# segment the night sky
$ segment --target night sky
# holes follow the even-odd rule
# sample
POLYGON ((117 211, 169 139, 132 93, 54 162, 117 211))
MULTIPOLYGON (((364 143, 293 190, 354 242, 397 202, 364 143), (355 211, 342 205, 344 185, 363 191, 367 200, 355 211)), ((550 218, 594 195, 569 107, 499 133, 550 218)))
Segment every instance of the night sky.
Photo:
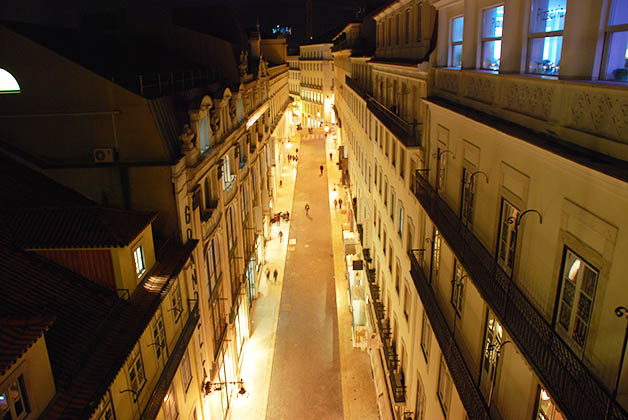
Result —
MULTIPOLYGON (((6 0, 0 3, 0 18, 4 19, 72 27, 79 24, 84 14, 129 7, 150 10, 191 5, 196 6, 228 5, 233 8, 246 27, 253 27, 259 18, 263 33, 270 33, 274 25, 290 26, 294 32, 288 43, 293 47, 302 42, 305 36, 305 0, 233 0, 229 1, 207 0, 87 0, 60 0, 52 2, 48 0, 6 0)), ((340 30, 347 22, 355 18, 360 10, 371 10, 388 2, 387 0, 313 0, 313 31, 315 37, 336 29, 340 30)))

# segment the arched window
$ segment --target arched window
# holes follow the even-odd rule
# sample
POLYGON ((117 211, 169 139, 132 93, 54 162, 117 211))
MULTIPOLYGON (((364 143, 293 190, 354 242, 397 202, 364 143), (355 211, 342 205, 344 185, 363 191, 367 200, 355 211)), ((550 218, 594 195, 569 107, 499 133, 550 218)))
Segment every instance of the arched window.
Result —
POLYGON ((13 75, 4 69, 0 68, 0 94, 20 93, 21 91, 20 87, 17 81, 13 75))

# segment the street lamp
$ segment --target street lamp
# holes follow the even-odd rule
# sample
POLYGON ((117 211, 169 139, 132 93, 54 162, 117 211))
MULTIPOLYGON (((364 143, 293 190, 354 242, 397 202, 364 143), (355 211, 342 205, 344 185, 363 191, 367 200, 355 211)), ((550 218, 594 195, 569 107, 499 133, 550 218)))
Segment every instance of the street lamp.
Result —
MULTIPOLYGON (((614 403, 616 399, 622 371, 625 355, 626 348, 628 341, 628 322, 627 323, 622 348, 620 361, 616 377, 616 381, 611 398, 609 401, 606 412, 605 419, 608 419, 611 411, 611 407, 614 403)), ((619 306, 615 308, 615 315, 619 318, 625 317, 628 320, 628 308, 623 306, 619 306)))

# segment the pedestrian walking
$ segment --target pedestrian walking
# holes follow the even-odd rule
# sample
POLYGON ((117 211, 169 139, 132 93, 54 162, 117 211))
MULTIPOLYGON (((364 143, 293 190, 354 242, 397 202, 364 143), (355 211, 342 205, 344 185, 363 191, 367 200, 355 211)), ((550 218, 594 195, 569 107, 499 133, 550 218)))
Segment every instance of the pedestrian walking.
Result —
POLYGON ((342 200, 340 197, 339 202, 339 206, 341 210, 342 208, 342 200))
POLYGON ((279 234, 279 241, 282 242, 283 234, 283 233, 280 229, 279 234))
POLYGON ((308 217, 310 208, 309 203, 308 205, 306 202, 305 207, 306 217, 307 215, 308 217))
POLYGON ((332 160, 332 152, 329 153, 330 161, 332 160))
POLYGON ((266 275, 266 280, 269 281, 270 277, 270 272, 269 268, 266 268, 265 277, 266 275))
POLYGON ((274 283, 277 283, 278 274, 277 269, 274 269, 273 274, 274 279, 274 283))
POLYGON ((322 177, 323 171, 323 165, 320 165, 319 170, 320 168, 320 174, 322 177))
POLYGON ((338 205, 338 200, 336 199, 334 199, 334 204, 336 210, 338 205))

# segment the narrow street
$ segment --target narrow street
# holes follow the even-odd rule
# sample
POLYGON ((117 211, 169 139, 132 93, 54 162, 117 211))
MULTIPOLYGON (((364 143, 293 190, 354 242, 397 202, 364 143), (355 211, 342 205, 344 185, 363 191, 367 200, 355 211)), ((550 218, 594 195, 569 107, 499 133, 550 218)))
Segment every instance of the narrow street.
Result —
POLYGON ((299 155, 298 164, 288 163, 284 165, 282 178, 283 184, 278 193, 275 211, 290 211, 290 221, 274 225, 268 242, 266 267, 271 273, 270 279, 263 277, 258 298, 252 312, 252 333, 246 349, 247 354, 242 371, 249 392, 246 397, 234 400, 229 419, 364 419, 378 419, 375 394, 367 352, 352 348, 351 315, 347 308, 345 271, 342 244, 342 223, 346 223, 346 213, 330 208, 330 192, 340 175, 336 165, 327 157, 334 147, 331 140, 327 146, 323 131, 310 135, 303 129, 292 141, 292 149, 286 153, 299 155), (272 272, 278 269, 278 281, 274 283, 272 272), (307 203, 310 207, 308 214, 304 211, 307 203), (279 240, 279 229, 284 235, 279 240))

